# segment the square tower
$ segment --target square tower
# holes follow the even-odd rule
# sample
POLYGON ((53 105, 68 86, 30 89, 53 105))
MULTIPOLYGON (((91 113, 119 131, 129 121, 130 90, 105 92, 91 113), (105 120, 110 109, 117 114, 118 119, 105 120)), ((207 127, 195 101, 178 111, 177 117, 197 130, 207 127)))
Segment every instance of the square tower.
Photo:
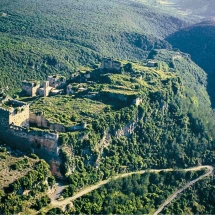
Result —
POLYGON ((2 119, 1 118, 0 124, 6 128, 7 128, 11 125, 22 127, 29 127, 29 106, 27 103, 12 99, 8 98, 1 103, 0 111, 2 119))

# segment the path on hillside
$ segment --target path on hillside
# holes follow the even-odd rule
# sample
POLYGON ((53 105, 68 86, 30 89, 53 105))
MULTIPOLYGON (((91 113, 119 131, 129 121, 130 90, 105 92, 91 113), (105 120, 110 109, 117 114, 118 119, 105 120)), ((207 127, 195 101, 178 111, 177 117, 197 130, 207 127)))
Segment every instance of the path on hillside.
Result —
POLYGON ((169 171, 174 171, 171 169, 162 169, 160 170, 145 170, 133 172, 120 174, 111 178, 110 178, 106 180, 101 181, 98 183, 94 185, 92 185, 88 187, 84 188, 77 193, 72 197, 70 197, 64 200, 58 201, 53 199, 53 194, 55 197, 56 193, 52 194, 51 199, 52 200, 51 202, 52 206, 57 207, 63 207, 80 197, 89 193, 97 189, 106 184, 112 180, 115 180, 119 178, 123 178, 134 174, 143 174, 148 171, 148 172, 152 172, 169 171))
MULTIPOLYGON (((189 182, 184 186, 180 189, 178 190, 169 197, 159 208, 153 215, 157 215, 171 202, 181 193, 186 189, 194 184, 205 177, 208 176, 213 173, 213 169, 215 169, 211 166, 202 166, 202 168, 207 168, 209 171, 205 173, 205 174, 201 176, 196 179, 189 182)), ((194 171, 198 170, 199 169, 194 169, 194 171)))
MULTIPOLYGON (((106 184, 112 180, 115 180, 119 178, 123 178, 134 174, 143 174, 146 172, 159 172, 164 171, 166 172, 177 171, 173 169, 159 169, 161 170, 155 169, 151 169, 153 170, 144 170, 133 172, 120 174, 111 178, 100 182, 95 185, 90 186, 85 188, 82 190, 81 190, 73 196, 61 201, 57 201, 56 199, 53 199, 53 196, 56 196, 56 191, 53 195, 52 193, 51 204, 54 207, 58 207, 65 208, 66 205, 71 204, 71 201, 73 201, 80 197, 89 193, 97 189, 106 184)), ((171 197, 166 200, 154 214, 155 215, 156 215, 162 211, 166 205, 167 205, 180 193, 198 181, 207 176, 213 173, 213 167, 211 166, 197 166, 199 167, 195 167, 186 169, 176 170, 179 171, 197 171, 204 168, 208 169, 207 173, 190 182, 188 182, 185 186, 174 193, 171 197)), ((57 189, 58 194, 59 193, 59 189, 57 189)))

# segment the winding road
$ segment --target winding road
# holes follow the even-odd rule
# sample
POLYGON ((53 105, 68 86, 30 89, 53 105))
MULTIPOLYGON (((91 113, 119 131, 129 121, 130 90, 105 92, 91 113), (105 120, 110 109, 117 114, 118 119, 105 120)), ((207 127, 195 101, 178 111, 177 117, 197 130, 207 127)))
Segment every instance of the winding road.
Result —
MULTIPOLYGON (((174 169, 164 169, 156 170, 158 169, 154 169, 150 170, 145 170, 127 173, 125 173, 118 175, 106 180, 100 182, 94 185, 92 185, 81 190, 73 196, 61 201, 59 201, 52 197, 56 196, 56 191, 54 194, 50 195, 51 201, 51 206, 54 207, 58 207, 65 208, 67 204, 71 204, 71 201, 75 201, 74 200, 95 190, 106 184, 112 180, 115 180, 119 178, 123 178, 134 174, 143 174, 146 172, 159 172, 163 171, 168 172, 175 171, 174 169)), ((189 187, 193 185, 193 184, 207 176, 208 176, 213 173, 214 168, 211 166, 197 166, 199 167, 195 167, 186 169, 182 169, 181 171, 197 171, 202 169, 204 168, 208 170, 206 173, 194 180, 189 182, 184 186, 178 190, 165 201, 154 214, 155 215, 156 215, 162 211, 170 202, 176 198, 178 194, 179 194, 189 187)), ((58 186, 57 188, 57 192, 59 195, 59 190, 61 190, 58 186)), ((176 171, 180 171, 181 170, 178 170, 176 171)), ((43 210, 44 211, 45 207, 43 210)))
MULTIPOLYGON (((169 197, 159 208, 153 215, 157 215, 158 214, 172 201, 181 193, 186 189, 194 184, 205 177, 208 176, 213 173, 213 169, 215 169, 211 166, 200 166, 200 168, 196 168, 192 169, 191 167, 191 170, 196 171, 203 168, 207 168, 208 170, 209 171, 205 173, 205 174, 201 176, 196 179, 189 182, 183 187, 178 190, 169 197)), ((190 171, 188 170, 190 169, 186 170, 184 171, 190 171)))

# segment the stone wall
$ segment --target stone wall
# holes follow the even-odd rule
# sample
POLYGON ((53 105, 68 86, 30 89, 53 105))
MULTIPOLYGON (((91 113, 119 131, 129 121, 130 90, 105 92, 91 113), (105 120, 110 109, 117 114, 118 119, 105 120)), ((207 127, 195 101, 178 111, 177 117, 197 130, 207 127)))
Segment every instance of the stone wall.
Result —
POLYGON ((84 130, 87 126, 87 124, 86 123, 78 124, 74 126, 65 126, 61 124, 54 123, 50 123, 43 115, 40 111, 39 113, 30 113, 30 124, 33 126, 41 127, 42 128, 47 128, 51 130, 54 130, 60 132, 70 132, 80 130, 84 130))
POLYGON ((29 126, 29 105, 26 105, 24 106, 10 109, 9 120, 9 125, 12 124, 18 126, 30 127, 29 126))
POLYGON ((112 68, 115 70, 119 71, 121 68, 121 63, 117 61, 113 61, 112 64, 112 68))
POLYGON ((36 96, 37 93, 39 88, 40 88, 40 83, 38 82, 34 82, 36 83, 24 81, 22 83, 22 93, 29 96, 36 96))
POLYGON ((108 69, 115 70, 119 71, 121 68, 121 62, 117 61, 112 60, 114 59, 108 58, 104 58, 102 61, 102 63, 101 68, 104 69, 108 69))
POLYGON ((30 113, 30 123, 31 125, 43 128, 47 128, 51 130, 55 130, 59 132, 66 132, 66 127, 64 125, 53 123, 51 123, 47 120, 46 119, 41 112, 37 113, 30 113))
POLYGON ((59 135, 56 133, 50 133, 42 131, 30 131, 27 129, 22 127, 16 126, 12 126, 11 124, 10 128, 6 129, 0 129, 1 140, 3 141, 9 146, 15 149, 26 152, 31 152, 36 154, 41 158, 47 161, 50 165, 50 166, 52 173, 59 177, 63 177, 60 173, 60 169, 59 169, 61 161, 59 155, 59 145, 58 147, 59 135))
POLYGON ((30 127, 29 126, 29 106, 27 103, 7 98, 9 99, 5 99, 4 103, 7 105, 3 108, 0 108, 0 126, 3 127, 7 128, 11 124, 18 126, 30 127))
POLYGON ((66 78, 62 76, 54 75, 52 76, 48 76, 47 81, 49 82, 49 86, 56 88, 61 88, 65 86, 66 84, 66 78))
POLYGON ((48 123, 47 121, 41 112, 35 113, 37 114, 33 113, 30 112, 29 118, 30 122, 30 124, 37 125, 35 126, 40 127, 46 128, 48 127, 48 123))
POLYGON ((40 87, 40 85, 36 85, 38 86, 33 87, 31 93, 32 98, 33 97, 37 95, 38 90, 40 87))
POLYGON ((87 125, 87 123, 84 123, 80 124, 73 126, 67 128, 67 131, 71 131, 69 132, 74 131, 82 130, 86 129, 87 125))
POLYGON ((0 127, 1 125, 0 129, 8 128, 9 126, 9 111, 6 110, 2 108, 0 108, 0 127))
POLYGON ((105 69, 111 69, 112 67, 112 59, 108 58, 104 58, 102 61, 102 67, 100 68, 105 69))

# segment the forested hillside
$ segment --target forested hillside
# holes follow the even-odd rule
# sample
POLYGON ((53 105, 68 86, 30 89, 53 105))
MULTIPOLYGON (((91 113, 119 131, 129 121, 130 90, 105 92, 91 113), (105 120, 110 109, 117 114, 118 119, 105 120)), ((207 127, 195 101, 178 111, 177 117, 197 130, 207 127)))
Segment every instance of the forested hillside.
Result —
MULTIPOLYGON (((182 11, 182 12, 194 15, 194 14, 203 17, 211 17, 215 15, 214 9, 215 5, 215 2, 212 0, 165 0, 167 1, 162 1, 165 3, 170 3, 170 6, 177 9, 182 11)), ((158 2, 163 2, 161 1, 163 0, 158 0, 158 2)))
MULTIPOLYGON (((111 106, 104 108, 104 112, 97 111, 93 116, 92 127, 89 127, 86 140, 77 138, 87 134, 74 133, 62 134, 62 144, 67 151, 71 146, 74 153, 71 158, 64 149, 65 168, 62 169, 67 176, 68 183, 72 185, 62 194, 66 197, 73 195, 77 188, 95 183, 100 180, 105 179, 115 174, 123 172, 128 172, 142 169, 161 168, 184 168, 204 164, 213 164, 215 159, 214 154, 214 115, 210 106, 210 102, 205 87, 206 76, 202 70, 190 60, 188 56, 178 53, 178 57, 172 56, 175 52, 170 52, 163 50, 150 53, 150 57, 157 60, 159 64, 158 68, 149 70, 145 67, 137 64, 132 64, 132 69, 126 70, 126 64, 123 75, 112 75, 107 78, 106 75, 97 75, 96 81, 104 91, 114 92, 125 95, 130 95, 136 92, 145 101, 138 107, 133 106, 116 108, 115 103, 107 98, 100 99, 103 103, 111 106), (127 135, 119 135, 121 130, 126 130, 131 123, 135 123, 134 133, 127 135), (138 80, 137 75, 142 75, 142 81, 138 80), (73 169, 73 174, 68 174, 71 169, 73 169), (179 78, 180 73, 182 77, 179 78)), ((82 112, 86 117, 90 112, 82 107, 82 112)), ((45 103, 41 101, 35 106, 45 103)), ((46 100, 45 104, 51 103, 46 100)), ((94 85, 98 91, 98 86, 94 85)), ((78 120, 80 116, 76 115, 78 120)))
POLYGON ((211 177, 204 180, 200 181, 194 186, 190 188, 181 195, 180 198, 175 199, 163 212, 167 214, 171 213, 176 213, 181 212, 179 213, 194 214, 214 214, 215 212, 215 206, 214 208, 215 202, 215 186, 214 188, 215 181, 213 177, 211 177))
POLYGON ((214 92, 215 78, 215 43, 214 39, 215 31, 215 22, 211 20, 212 21, 206 21, 181 30, 167 37, 166 40, 175 48, 177 48, 186 53, 189 53, 193 61, 206 71, 208 75, 208 84, 207 89, 210 96, 213 107, 215 106, 215 96, 214 92))
POLYGON ((0 70, 2 75, 1 84, 4 87, 9 85, 11 91, 19 89, 22 79, 39 78, 43 79, 47 74, 58 73, 68 75, 80 66, 96 64, 100 57, 108 56, 123 59, 143 59, 148 54, 146 53, 154 48, 170 48, 170 45, 161 39, 166 36, 189 24, 189 20, 185 21, 180 19, 176 16, 170 15, 165 11, 159 12, 159 10, 143 3, 130 1, 117 1, 113 0, 109 1, 102 0, 90 1, 77 0, 69 1, 44 1, 40 0, 36 1, 23 1, 25 0, 11 2, 7 0, 0 1, 0 37, 1 41, 0 62, 0 70))
POLYGON ((36 155, 32 154, 28 157, 22 157, 20 153, 21 152, 8 150, 4 147, 0 146, 0 162, 1 166, 0 171, 1 175, 0 180, 0 214, 4 214, 6 215, 18 213, 21 211, 29 211, 26 213, 31 214, 31 209, 39 209, 44 206, 50 203, 50 200, 46 194, 49 186, 53 186, 55 182, 55 178, 51 175, 48 164, 44 161, 39 159, 36 155))
MULTIPOLYGON (((101 188, 75 201, 74 202, 74 207, 70 212, 79 214, 83 213, 88 214, 153 214, 158 207, 177 189, 188 181, 196 178, 201 175, 203 171, 193 172, 177 171, 169 173, 168 172, 154 173, 146 173, 142 175, 136 175, 130 176, 124 179, 118 179, 117 181, 113 181, 101 188)), ((173 211, 178 214, 179 210, 178 210, 173 211)))

